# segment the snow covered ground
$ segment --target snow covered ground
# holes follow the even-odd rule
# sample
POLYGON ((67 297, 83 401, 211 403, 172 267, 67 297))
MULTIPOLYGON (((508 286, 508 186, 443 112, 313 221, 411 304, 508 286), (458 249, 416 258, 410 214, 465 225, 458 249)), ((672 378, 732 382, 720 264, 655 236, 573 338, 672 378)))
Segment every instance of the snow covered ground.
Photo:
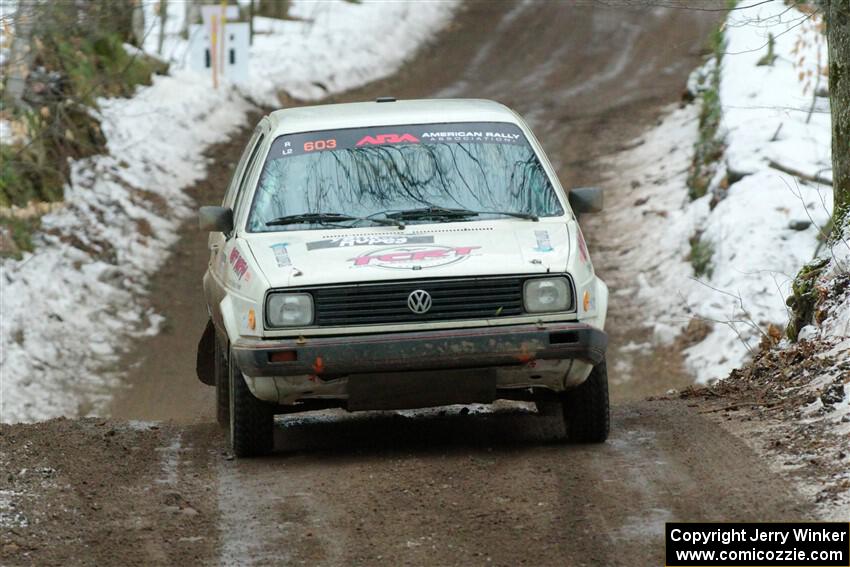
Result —
MULTIPOLYGON (((355 3, 342 0, 313 1, 295 0, 289 10, 290 21, 256 16, 254 24, 255 36, 251 49, 250 82, 243 90, 261 105, 278 105, 278 93, 282 88, 292 97, 302 100, 315 100, 331 94, 342 92, 389 75, 398 70, 414 51, 448 23, 458 4, 456 0, 442 0, 423 2, 373 2, 355 3)), ((187 63, 187 41, 179 37, 185 15, 185 4, 178 2, 170 2, 162 55, 180 67, 187 63)), ((145 50, 155 54, 159 41, 159 26, 153 24, 145 39, 145 50)), ((146 21, 157 22, 156 8, 159 0, 146 0, 146 21)))
MULTIPOLYGON (((686 365, 701 384, 717 381, 703 407, 734 408, 715 414, 721 423, 728 424, 778 470, 789 474, 803 494, 809 495, 824 519, 846 518, 850 505, 850 473, 846 465, 850 446, 850 228, 832 245, 821 244, 818 237, 832 210, 830 116, 825 77, 817 78, 817 69, 825 65, 826 49, 816 18, 778 1, 730 13, 724 30, 728 41, 722 63, 720 97, 723 113, 719 135, 725 140, 725 152, 705 197, 690 201, 687 182, 695 142, 699 136, 699 103, 671 110, 662 123, 631 144, 633 148, 611 159, 612 183, 630 183, 630 189, 613 192, 618 202, 602 215, 602 223, 629 228, 612 237, 640 244, 615 246, 625 250, 618 267, 633 286, 613 291, 641 299, 656 343, 668 344, 676 340, 689 345, 684 351, 686 365), (803 327, 798 343, 790 343, 783 334, 790 315, 784 301, 800 268, 815 257, 829 260, 815 284, 822 300, 820 324, 803 327), (690 258, 695 237, 711 249, 711 273, 697 277, 690 258), (760 65, 772 34, 775 41, 773 65, 760 65), (774 348, 761 352, 760 343, 767 333, 774 348), (724 193, 725 197, 712 207, 713 192, 724 193), (754 366, 744 366, 756 354, 754 366)), ((703 389, 688 395, 705 395, 703 389)))
MULTIPOLYGON (((0 312, 3 318, 0 339, 0 422, 28 421, 93 413, 107 400, 108 385, 117 379, 102 372, 134 337, 158 332, 161 316, 144 310, 141 302, 148 276, 166 261, 180 222, 193 214, 192 203, 182 190, 205 175, 204 150, 242 125, 253 101, 276 106, 276 93, 282 90, 302 99, 311 99, 348 89, 392 73, 430 37, 449 23, 457 1, 398 3, 293 0, 291 14, 305 21, 258 20, 258 38, 251 53, 252 82, 239 88, 226 85, 212 91, 209 79, 180 67, 182 39, 167 35, 163 52, 173 60, 171 75, 155 77, 152 86, 140 88, 132 98, 99 100, 100 115, 110 154, 78 161, 72 165, 72 180, 66 191, 64 207, 43 217, 43 229, 35 236, 36 250, 19 260, 2 260, 0 280, 0 312)), ((176 35, 182 24, 182 3, 171 2, 167 29, 176 35)), ((146 18, 153 25, 145 43, 147 50, 156 52, 155 18, 146 18)))
MULTIPOLYGON (((637 274, 636 292, 651 308, 655 341, 669 344, 695 319, 705 322, 706 336, 685 350, 687 368, 703 383, 724 377, 752 354, 771 324, 782 330, 789 317, 785 302, 798 269, 816 255, 820 230, 828 221, 832 205, 831 185, 811 182, 779 170, 792 170, 806 176, 831 179, 830 119, 825 77, 817 78, 818 69, 826 64, 826 44, 810 15, 778 1, 731 12, 725 26, 727 44, 722 65, 720 94, 723 116, 719 135, 725 138, 725 154, 706 196, 690 202, 686 185, 692 146, 697 137, 698 108, 694 105, 672 112, 659 127, 643 136, 643 143, 613 160, 622 180, 636 180, 630 196, 650 221, 641 223, 637 237, 646 242, 663 242, 662 248, 640 247, 625 259, 637 274), (690 260, 692 239, 698 239, 703 250, 711 250, 710 273, 697 277, 690 260), (773 65, 757 64, 767 54, 770 35, 775 40, 773 65), (728 186, 725 198, 711 208, 712 193, 728 186)), ((836 326, 836 333, 848 334, 846 322, 836 326)), ((620 215, 634 215, 634 206, 620 215)), ((825 247, 818 255, 830 255, 825 247)))

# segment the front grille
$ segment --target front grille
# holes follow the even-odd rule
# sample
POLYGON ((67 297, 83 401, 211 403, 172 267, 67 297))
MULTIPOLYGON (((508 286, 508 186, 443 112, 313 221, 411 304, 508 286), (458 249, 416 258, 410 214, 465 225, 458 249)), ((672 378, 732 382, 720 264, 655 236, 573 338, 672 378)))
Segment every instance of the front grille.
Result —
POLYGON ((541 276, 508 276, 500 277, 407 280, 383 283, 356 284, 288 290, 310 292, 314 298, 316 326, 339 326, 491 318, 515 316, 524 314, 523 301, 523 283, 529 279, 541 276), (430 294, 432 301, 431 309, 425 314, 413 313, 407 306, 408 295, 415 290, 424 290, 430 294))

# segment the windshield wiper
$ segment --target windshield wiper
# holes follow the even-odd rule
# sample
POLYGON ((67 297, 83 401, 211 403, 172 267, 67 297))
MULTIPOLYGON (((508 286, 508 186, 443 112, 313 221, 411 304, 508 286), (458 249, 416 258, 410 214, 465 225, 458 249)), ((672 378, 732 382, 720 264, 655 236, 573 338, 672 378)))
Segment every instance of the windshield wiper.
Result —
POLYGON ((499 211, 476 211, 464 209, 447 208, 439 207, 426 207, 414 209, 384 213, 386 218, 391 219, 410 220, 433 219, 444 219, 449 220, 457 218, 463 218, 490 214, 497 215, 510 216, 516 218, 537 221, 539 220, 538 216, 530 213, 499 211))
POLYGON ((280 217, 266 222, 264 226, 280 226, 294 224, 309 223, 324 224, 336 222, 351 221, 370 221, 379 224, 396 226, 400 228, 404 228, 404 224, 395 218, 373 218, 361 217, 337 213, 304 213, 280 217))

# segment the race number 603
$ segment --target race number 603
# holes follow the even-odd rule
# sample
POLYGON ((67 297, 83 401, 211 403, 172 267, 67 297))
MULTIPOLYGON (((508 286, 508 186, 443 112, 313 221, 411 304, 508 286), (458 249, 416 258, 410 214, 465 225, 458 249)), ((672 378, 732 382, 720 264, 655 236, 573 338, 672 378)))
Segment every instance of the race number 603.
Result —
POLYGON ((326 140, 322 140, 310 141, 304 143, 304 151, 307 152, 323 150, 328 149, 332 149, 336 148, 337 144, 335 139, 330 139, 326 140))

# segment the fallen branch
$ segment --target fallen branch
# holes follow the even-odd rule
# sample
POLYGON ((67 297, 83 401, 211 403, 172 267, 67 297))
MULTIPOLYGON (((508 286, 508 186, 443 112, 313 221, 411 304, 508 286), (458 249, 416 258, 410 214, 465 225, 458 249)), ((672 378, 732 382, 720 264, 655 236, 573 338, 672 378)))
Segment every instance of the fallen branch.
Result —
POLYGON ((818 184, 824 184, 832 186, 832 181, 817 174, 813 176, 787 166, 778 163, 770 159, 769 164, 770 167, 782 172, 798 178, 802 180, 818 184))
POLYGON ((744 407, 748 407, 760 404, 746 403, 735 403, 729 405, 703 410, 701 410, 697 413, 702 414, 713 413, 725 411, 736 411, 744 407))

